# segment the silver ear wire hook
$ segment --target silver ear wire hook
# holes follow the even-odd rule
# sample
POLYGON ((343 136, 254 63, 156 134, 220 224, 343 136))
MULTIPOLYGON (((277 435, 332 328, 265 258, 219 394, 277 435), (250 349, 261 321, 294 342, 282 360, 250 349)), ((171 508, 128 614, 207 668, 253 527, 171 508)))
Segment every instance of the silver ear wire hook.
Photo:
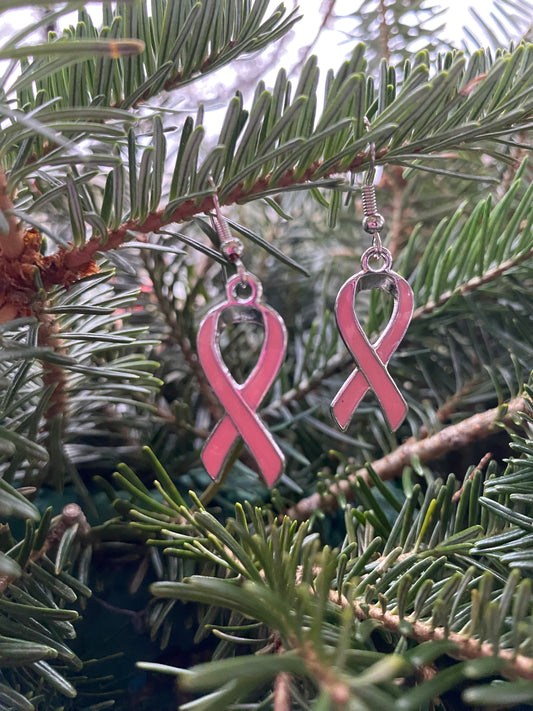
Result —
MULTIPOLYGON (((362 197, 364 217, 363 220, 363 227, 366 232, 373 236, 372 245, 375 251, 376 256, 380 256, 383 250, 381 239, 379 232, 383 227, 385 223, 385 219, 378 211, 375 186, 374 184, 376 155, 375 150, 375 142, 370 142, 370 164, 362 188, 362 197)), ((368 131, 370 128, 370 123, 365 116, 365 123, 368 131)))
POLYGON ((213 228, 218 234, 221 239, 220 250, 230 263, 234 264, 241 279, 245 273, 244 266, 241 259, 244 250, 244 246, 240 239, 232 236, 227 223, 221 212, 215 185, 213 179, 209 177, 209 181, 214 191, 212 198, 215 211, 215 216, 211 216, 211 220, 213 228))

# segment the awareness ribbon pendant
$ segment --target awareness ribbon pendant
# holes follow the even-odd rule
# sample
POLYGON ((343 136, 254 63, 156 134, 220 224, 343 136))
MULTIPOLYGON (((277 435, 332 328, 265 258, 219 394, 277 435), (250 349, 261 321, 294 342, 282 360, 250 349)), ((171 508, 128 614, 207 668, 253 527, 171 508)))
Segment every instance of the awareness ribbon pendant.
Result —
POLYGON ((285 356, 287 337, 284 322, 276 311, 261 303, 262 290, 261 285, 252 274, 244 272, 229 279, 227 285, 227 300, 211 309, 200 324, 197 340, 198 357, 210 384, 225 410, 225 414, 212 431, 204 446, 201 457, 207 472, 214 479, 220 474, 230 456, 239 436, 243 439, 257 463, 268 486, 272 486, 282 473, 285 465, 284 455, 256 412, 277 375, 285 356), (229 317, 234 321, 256 322, 263 325, 264 337, 262 348, 258 361, 244 383, 240 384, 235 381, 223 360, 219 342, 221 317, 229 317), (238 287, 248 286, 250 294, 244 298, 238 295, 238 287))
POLYGON ((391 270, 392 262, 390 252, 382 248, 378 251, 371 247, 362 257, 362 270, 348 279, 341 288, 336 299, 335 310, 338 327, 346 346, 357 363, 357 367, 338 392, 331 405, 332 416, 342 430, 346 430, 354 413, 367 391, 371 388, 377 397, 389 426, 392 431, 397 429, 407 414, 407 405, 402 395, 387 370, 387 364, 399 345, 409 325, 412 316, 414 300, 410 285, 399 275, 391 270), (358 292, 377 288, 387 292, 394 298, 394 309, 388 324, 376 342, 372 344, 362 329, 354 309, 354 299, 358 292), (380 270, 372 269, 369 265, 369 257, 381 257, 385 262, 380 270))

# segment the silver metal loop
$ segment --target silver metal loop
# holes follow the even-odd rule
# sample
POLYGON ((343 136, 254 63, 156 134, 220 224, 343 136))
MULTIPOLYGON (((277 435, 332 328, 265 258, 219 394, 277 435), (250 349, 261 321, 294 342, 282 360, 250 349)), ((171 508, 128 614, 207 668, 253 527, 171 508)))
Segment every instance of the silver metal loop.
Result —
POLYGON ((385 272, 390 270, 392 266, 392 255, 390 251, 383 247, 379 248, 372 246, 364 252, 361 258, 361 266, 363 271, 368 272, 385 272), (370 261, 371 259, 376 260, 382 260, 383 264, 375 268, 371 266, 370 261))
MULTIPOLYGON (((256 277, 242 268, 243 270, 233 276, 227 281, 226 288, 228 300, 242 305, 253 304, 262 299, 262 285, 256 277), (251 293, 245 296, 239 295, 238 291, 239 287, 249 287, 251 293)), ((240 266, 242 267, 242 262, 240 266)))

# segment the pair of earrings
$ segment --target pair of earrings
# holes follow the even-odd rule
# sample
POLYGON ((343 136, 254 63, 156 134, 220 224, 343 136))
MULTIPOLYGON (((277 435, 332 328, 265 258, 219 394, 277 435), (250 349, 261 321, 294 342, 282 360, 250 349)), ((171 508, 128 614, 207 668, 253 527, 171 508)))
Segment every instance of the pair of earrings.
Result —
MULTIPOLYGON (((214 225, 221 238, 221 251, 238 269, 226 284, 226 300, 210 309, 200 324, 197 339, 198 357, 208 380, 226 412, 207 439, 201 455, 204 466, 211 477, 215 480, 227 464, 241 438, 248 447, 268 486, 272 486, 284 471, 284 455, 258 415, 257 410, 277 375, 285 356, 288 335, 281 315, 262 302, 262 287, 256 277, 245 270, 241 260, 242 244, 231 236, 222 216, 215 196, 215 212, 214 225), (221 324, 231 322, 245 321, 262 325, 265 332, 262 347, 257 363, 243 384, 236 383, 224 362, 220 348, 221 324)), ((379 233, 385 222, 377 209, 372 169, 367 175, 362 189, 364 214, 363 227, 372 237, 372 246, 362 254, 360 271, 349 278, 340 289, 335 306, 337 324, 342 337, 357 365, 331 403, 332 418, 342 430, 346 430, 356 409, 369 389, 375 393, 391 430, 397 429, 407 414, 406 402, 387 370, 387 364, 400 343, 409 325, 413 310, 413 293, 408 283, 392 269, 392 254, 382 245, 379 233), (394 308, 389 321, 376 343, 371 343, 364 332, 355 313, 354 300, 357 293, 377 289, 390 293, 394 300, 394 308)))

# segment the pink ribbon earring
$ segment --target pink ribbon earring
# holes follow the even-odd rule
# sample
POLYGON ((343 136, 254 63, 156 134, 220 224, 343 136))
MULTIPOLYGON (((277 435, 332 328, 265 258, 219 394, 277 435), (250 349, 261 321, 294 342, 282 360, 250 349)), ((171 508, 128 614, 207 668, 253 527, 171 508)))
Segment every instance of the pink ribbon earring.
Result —
POLYGON ((378 212, 373 181, 375 145, 371 144, 371 165, 363 189, 364 229, 373 236, 373 244, 362 256, 361 271, 349 278, 340 289, 335 306, 336 319, 340 333, 357 366, 332 401, 331 410, 334 420, 342 430, 346 430, 356 409, 370 388, 377 397, 391 431, 398 429, 407 414, 407 404, 387 369, 387 364, 399 345, 408 328, 413 312, 413 293, 408 283, 392 269, 392 257, 390 252, 382 246, 379 230, 384 226, 384 218, 378 212), (379 289, 390 294, 394 300, 394 308, 388 324, 376 342, 371 343, 363 330, 355 312, 354 299, 359 291, 379 289), (381 266, 373 267, 371 262, 381 262, 381 266))
POLYGON ((256 461, 267 486, 272 486, 283 472, 285 463, 284 455, 256 412, 276 377, 285 357, 287 338, 284 322, 275 310, 262 303, 262 286, 255 276, 245 271, 241 261, 242 245, 239 240, 232 238, 220 213, 218 203, 215 196, 216 221, 215 226, 222 237, 221 250, 237 268, 237 273, 228 280, 226 287, 227 295, 226 300, 210 309, 200 325, 197 338, 198 357, 208 380, 224 409, 225 413, 208 438, 200 455, 207 471, 212 478, 216 479, 227 463, 237 439, 241 437, 256 461), (256 323, 263 326, 264 336, 261 352, 257 363, 243 384, 237 383, 224 362, 220 348, 221 325, 229 320, 234 322, 241 321, 256 323))

